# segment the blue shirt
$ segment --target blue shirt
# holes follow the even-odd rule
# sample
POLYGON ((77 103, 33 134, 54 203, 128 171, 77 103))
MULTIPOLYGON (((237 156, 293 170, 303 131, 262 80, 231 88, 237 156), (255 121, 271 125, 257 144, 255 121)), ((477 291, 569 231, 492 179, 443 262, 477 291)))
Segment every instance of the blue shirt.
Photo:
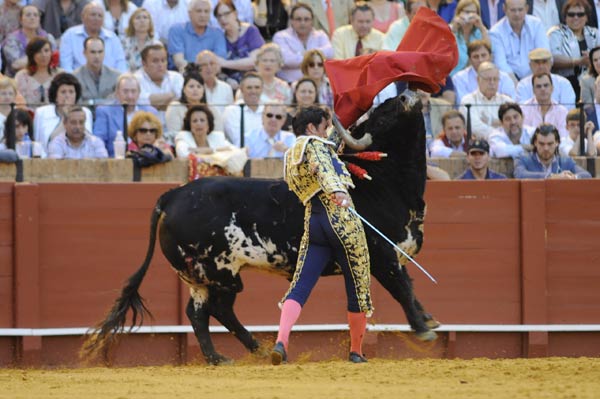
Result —
POLYGON ((521 179, 527 178, 530 179, 545 179, 551 174, 556 174, 567 170, 572 172, 579 178, 591 178, 591 174, 579 166, 569 157, 555 156, 548 169, 540 161, 536 153, 531 153, 516 158, 514 162, 514 177, 521 179))
MULTIPOLYGON (((83 52, 85 39, 89 36, 85 30, 83 25, 76 25, 66 30, 62 36, 60 44, 60 67, 67 72, 71 73, 79 67, 86 64, 86 60, 83 52)), ((102 28, 99 35, 104 42, 105 52, 104 59, 104 65, 123 72, 128 72, 128 67, 120 39, 114 33, 102 28)))
MULTIPOLYGON (((487 171, 485 178, 486 180, 495 179, 507 179, 507 177, 503 174, 498 173, 488 168, 487 171)), ((469 168, 456 180, 476 180, 476 179, 472 172, 470 168, 469 168)))
MULTIPOLYGON (((248 154, 249 158, 265 158, 269 157, 276 158, 283 158, 284 154, 285 153, 272 150, 272 146, 269 135, 265 131, 262 127, 260 129, 256 129, 250 132, 245 138, 245 145, 248 149, 248 154)), ((288 148, 292 147, 295 144, 296 138, 293 133, 285 131, 279 131, 273 138, 274 142, 282 141, 288 148)))
POLYGON ((522 28, 520 37, 515 33, 511 27, 507 17, 503 17, 498 23, 493 26, 489 32, 490 40, 492 45, 493 57, 495 63, 499 69, 508 73, 514 73, 518 79, 525 77, 531 73, 528 56, 529 52, 536 48, 545 48, 550 50, 550 45, 543 25, 540 19, 530 15, 526 15, 524 24, 522 28))
POLYGON ((168 36, 168 49, 171 56, 175 54, 182 53, 186 62, 195 62, 197 54, 204 50, 210 50, 218 56, 223 58, 227 58, 227 53, 226 40, 223 32, 215 28, 207 26, 205 32, 201 35, 197 34, 189 21, 184 24, 176 24, 170 28, 168 36))

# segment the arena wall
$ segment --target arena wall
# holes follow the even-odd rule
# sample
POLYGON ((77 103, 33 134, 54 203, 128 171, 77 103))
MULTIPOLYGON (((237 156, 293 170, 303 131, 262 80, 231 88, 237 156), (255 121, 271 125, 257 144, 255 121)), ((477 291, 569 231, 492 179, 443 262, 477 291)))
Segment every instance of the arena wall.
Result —
MULTIPOLYGON (((410 264, 418 298, 444 325, 435 344, 418 343, 406 330, 403 309, 375 282, 372 288, 376 311, 364 350, 370 357, 499 358, 546 356, 600 356, 600 272, 597 267, 600 255, 597 239, 600 234, 600 181, 506 181, 474 182, 430 182, 427 187, 428 208, 425 226, 425 243, 418 259, 440 282, 436 286, 410 264), (577 325, 597 326, 578 331, 577 325)), ((125 280, 141 265, 148 243, 150 211, 159 195, 177 183, 0 183, 0 366, 79 366, 77 353, 83 340, 80 328, 92 326, 101 319, 117 297, 125 280)), ((321 279, 298 324, 310 328, 292 335, 290 355, 321 359, 347 354, 347 332, 335 326, 345 325, 345 296, 341 278, 321 279)), ((125 336, 106 361, 111 365, 174 364, 202 360, 193 334, 174 331, 162 333, 142 333, 125 336)), ((256 336, 272 342, 279 315, 276 303, 289 284, 282 278, 253 271, 243 271, 245 290, 237 297, 236 310, 244 325, 264 329, 256 336)), ((158 249, 141 290, 155 318, 144 325, 190 327, 183 309, 189 295, 158 249)), ((218 350, 237 359, 247 354, 231 334, 215 332, 213 336, 218 350)))

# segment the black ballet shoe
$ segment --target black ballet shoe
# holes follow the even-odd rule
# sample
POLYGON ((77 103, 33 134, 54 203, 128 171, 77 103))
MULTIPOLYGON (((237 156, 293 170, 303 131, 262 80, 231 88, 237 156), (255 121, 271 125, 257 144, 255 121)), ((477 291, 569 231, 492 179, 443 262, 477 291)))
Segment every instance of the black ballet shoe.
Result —
POLYGON ((368 362, 367 358, 362 355, 361 355, 356 352, 350 352, 349 355, 349 361, 353 363, 364 363, 368 362))
POLYGON ((279 365, 282 363, 287 363, 287 354, 284 346, 282 342, 277 342, 271 352, 271 359, 272 365, 279 365))

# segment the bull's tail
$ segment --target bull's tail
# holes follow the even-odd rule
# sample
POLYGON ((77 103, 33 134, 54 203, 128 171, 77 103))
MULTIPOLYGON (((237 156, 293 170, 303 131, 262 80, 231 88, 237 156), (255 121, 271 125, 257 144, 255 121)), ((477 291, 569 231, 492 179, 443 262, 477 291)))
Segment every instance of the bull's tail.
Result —
POLYGON ((123 288, 120 296, 115 302, 112 308, 104 320, 93 327, 89 337, 84 343, 80 351, 80 357, 87 360, 91 360, 99 355, 107 362, 108 353, 113 344, 117 341, 117 334, 124 331, 128 311, 131 309, 132 313, 132 323, 129 331, 138 325, 142 326, 145 314, 153 318, 138 291, 152 260, 156 239, 157 228, 162 211, 162 205, 165 194, 158 201, 155 208, 152 213, 151 220, 149 243, 145 259, 141 267, 128 279, 127 283, 123 288))

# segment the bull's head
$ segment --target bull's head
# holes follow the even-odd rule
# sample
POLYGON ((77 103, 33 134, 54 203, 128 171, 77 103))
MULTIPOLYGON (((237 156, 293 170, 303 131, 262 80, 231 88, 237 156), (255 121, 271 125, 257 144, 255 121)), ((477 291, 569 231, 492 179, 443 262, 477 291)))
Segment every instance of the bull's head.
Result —
POLYGON ((366 149, 372 142, 372 136, 368 133, 364 134, 360 139, 355 139, 341 124, 337 117, 334 114, 333 119, 333 125, 340 135, 342 139, 346 144, 350 148, 356 151, 362 151, 366 149))

